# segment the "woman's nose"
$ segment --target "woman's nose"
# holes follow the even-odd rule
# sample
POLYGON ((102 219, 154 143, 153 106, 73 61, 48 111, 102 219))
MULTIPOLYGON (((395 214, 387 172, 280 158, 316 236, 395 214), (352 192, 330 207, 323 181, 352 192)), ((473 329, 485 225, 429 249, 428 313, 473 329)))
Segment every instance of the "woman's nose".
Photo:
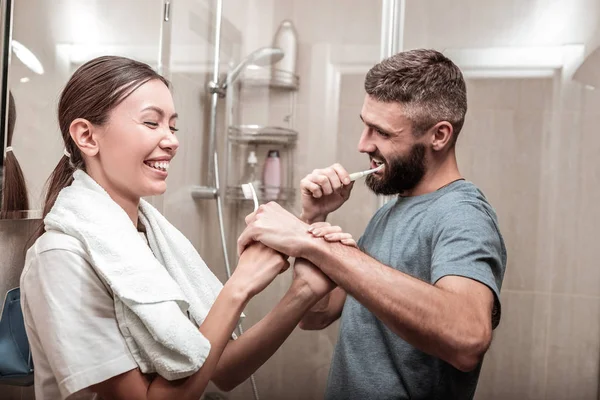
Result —
POLYGON ((172 151, 172 152, 176 152, 179 147, 179 141, 176 135, 174 134, 169 130, 169 134, 165 136, 165 137, 161 142, 160 146, 164 149, 168 149, 172 151))

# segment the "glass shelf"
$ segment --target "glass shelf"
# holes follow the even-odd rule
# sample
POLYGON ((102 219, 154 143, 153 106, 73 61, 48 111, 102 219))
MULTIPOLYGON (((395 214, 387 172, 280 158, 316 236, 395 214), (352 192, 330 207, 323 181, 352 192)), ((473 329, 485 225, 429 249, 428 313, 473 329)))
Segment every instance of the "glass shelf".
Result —
MULTIPOLYGON (((279 192, 276 198, 266 197, 266 189, 270 189, 270 187, 266 187, 261 185, 261 186, 255 188, 258 200, 260 204, 266 203, 270 201, 275 201, 280 203, 285 202, 293 202, 295 194, 294 188, 284 187, 279 187, 279 192)), ((254 200, 250 199, 245 199, 243 192, 241 186, 228 186, 226 190, 226 199, 234 201, 247 201, 251 203, 254 200)))
POLYGON ((239 125, 237 126, 230 126, 228 130, 228 138, 232 143, 243 144, 251 144, 255 145, 266 144, 295 145, 299 133, 290 129, 279 127, 255 125, 239 125))
POLYGON ((240 77, 240 84, 244 86, 256 86, 267 87, 285 90, 296 91, 299 89, 299 78, 298 76, 287 71, 276 69, 253 66, 247 68, 240 77))

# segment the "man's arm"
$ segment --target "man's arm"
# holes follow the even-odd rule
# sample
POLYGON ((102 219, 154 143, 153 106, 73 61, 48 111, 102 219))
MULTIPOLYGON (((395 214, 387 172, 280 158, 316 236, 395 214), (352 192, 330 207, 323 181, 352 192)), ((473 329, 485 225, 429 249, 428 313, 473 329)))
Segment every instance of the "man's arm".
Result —
POLYGON ((346 293, 342 288, 338 287, 322 299, 308 312, 304 316, 299 325, 300 328, 304 330, 320 330, 327 327, 340 318, 346 298, 346 293))
POLYGON ((384 265, 357 249, 337 243, 327 243, 321 240, 310 240, 301 252, 301 256, 313 262, 339 286, 377 316, 385 325, 405 340, 423 351, 446 361, 461 371, 470 371, 478 365, 489 346, 491 339, 491 316, 494 299, 492 291, 486 286, 472 279, 456 276, 447 276, 441 279, 434 285, 427 283, 384 265))
POLYGON ((501 279, 502 267, 499 253, 501 240, 489 223, 467 208, 464 213, 455 212, 447 215, 454 220, 440 223, 432 260, 432 277, 434 284, 427 283, 384 265, 357 249, 338 243, 329 243, 322 239, 314 237, 308 230, 308 225, 291 214, 275 203, 267 203, 246 218, 248 226, 237 241, 240 250, 254 241, 258 241, 280 252, 294 257, 307 259, 319 268, 333 281, 373 313, 395 333, 414 346, 453 365, 459 370, 470 371, 478 365, 490 344, 492 328, 491 324, 494 293, 490 288, 494 287, 493 278, 501 279), (471 218, 477 223, 467 223, 466 218, 471 218), (470 279, 462 275, 475 277, 470 279))

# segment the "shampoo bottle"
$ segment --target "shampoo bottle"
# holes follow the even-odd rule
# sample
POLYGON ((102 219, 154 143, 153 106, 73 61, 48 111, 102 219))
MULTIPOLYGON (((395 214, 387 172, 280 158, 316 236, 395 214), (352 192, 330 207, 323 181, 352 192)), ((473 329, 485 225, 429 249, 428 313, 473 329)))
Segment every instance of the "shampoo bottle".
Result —
POLYGON ((276 200, 279 195, 281 183, 281 164, 278 150, 270 150, 264 165, 263 174, 263 181, 265 189, 265 199, 268 201, 276 200))
POLYGON ((290 79, 292 78, 291 76, 296 75, 297 66, 298 46, 297 34, 293 24, 290 20, 283 20, 281 23, 274 37, 273 43, 273 47, 279 48, 284 51, 284 56, 280 61, 275 64, 274 68, 291 74, 290 79))

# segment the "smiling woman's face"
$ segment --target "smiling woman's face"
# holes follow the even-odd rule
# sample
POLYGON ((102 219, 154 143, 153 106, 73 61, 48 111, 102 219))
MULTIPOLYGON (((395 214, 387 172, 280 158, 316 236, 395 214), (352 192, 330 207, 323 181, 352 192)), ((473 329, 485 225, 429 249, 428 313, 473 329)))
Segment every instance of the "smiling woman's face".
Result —
POLYGON ((165 84, 159 80, 155 79, 147 82, 136 89, 110 112, 108 122, 97 129, 98 152, 94 159, 87 161, 88 172, 113 198, 117 197, 135 201, 142 197, 163 194, 166 189, 166 181, 170 160, 175 156, 179 143, 175 135, 176 114, 171 93, 165 84))

